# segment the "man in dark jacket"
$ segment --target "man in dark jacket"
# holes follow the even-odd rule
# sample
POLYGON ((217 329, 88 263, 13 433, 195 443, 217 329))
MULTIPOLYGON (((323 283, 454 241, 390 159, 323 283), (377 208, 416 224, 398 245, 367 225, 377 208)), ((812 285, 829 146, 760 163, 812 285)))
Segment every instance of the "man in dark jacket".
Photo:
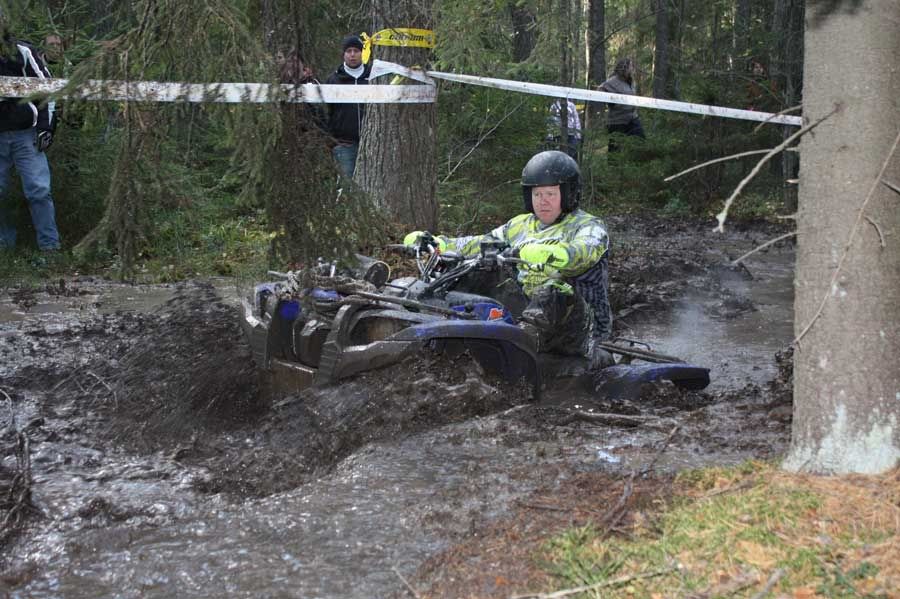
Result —
MULTIPOLYGON (((608 152, 617 152, 619 148, 614 135, 619 134, 638 137, 645 139, 646 137, 635 107, 622 104, 609 104, 609 110, 607 118, 607 129, 610 136, 608 144, 608 152)), ((598 87, 604 92, 628 95, 636 95, 634 84, 635 65, 631 58, 623 58, 618 60, 615 66, 613 75, 598 87)))
MULTIPOLYGON (((6 191, 10 171, 14 165, 22 181, 24 194, 28 202, 39 248, 44 251, 59 250, 60 244, 50 186, 50 169, 45 152, 52 142, 55 125, 55 102, 30 102, 15 98, 1 98, 0 103, 0 248, 12 249, 16 242, 16 229, 12 214, 11 201, 6 191)), ((14 38, 0 13, 0 76, 51 78, 44 55, 32 45, 14 38)))
MULTIPOLYGON (((343 174, 349 178, 353 177, 359 145, 360 133, 366 107, 362 104, 330 104, 328 127, 336 143, 333 153, 343 174)), ((343 56, 343 64, 327 79, 326 84, 354 85, 367 85, 371 67, 362 63, 363 42, 358 36, 352 35, 345 37, 342 44, 343 56)))

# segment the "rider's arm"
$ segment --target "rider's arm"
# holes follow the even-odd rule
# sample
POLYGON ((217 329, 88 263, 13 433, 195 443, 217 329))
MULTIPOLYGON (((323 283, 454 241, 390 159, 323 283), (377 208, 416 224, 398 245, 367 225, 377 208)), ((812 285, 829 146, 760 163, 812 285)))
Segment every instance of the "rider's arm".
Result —
POLYGON ((481 245, 483 241, 499 240, 510 244, 508 233, 510 226, 516 219, 515 218, 500 226, 485 235, 465 236, 452 238, 453 237, 438 236, 446 245, 446 249, 457 252, 465 257, 472 257, 479 254, 481 245))
POLYGON ((596 264, 608 251, 609 241, 605 227, 597 220, 591 220, 579 227, 569 242, 567 247, 569 260, 566 265, 558 269, 561 275, 567 278, 580 275, 596 264))

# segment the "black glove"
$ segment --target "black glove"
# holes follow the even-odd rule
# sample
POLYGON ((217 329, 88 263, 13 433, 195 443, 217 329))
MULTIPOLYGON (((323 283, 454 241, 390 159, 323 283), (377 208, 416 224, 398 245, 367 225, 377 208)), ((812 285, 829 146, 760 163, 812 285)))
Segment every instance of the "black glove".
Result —
POLYGON ((42 152, 46 151, 51 145, 53 140, 53 134, 48 130, 37 131, 36 139, 35 143, 37 151, 42 152))

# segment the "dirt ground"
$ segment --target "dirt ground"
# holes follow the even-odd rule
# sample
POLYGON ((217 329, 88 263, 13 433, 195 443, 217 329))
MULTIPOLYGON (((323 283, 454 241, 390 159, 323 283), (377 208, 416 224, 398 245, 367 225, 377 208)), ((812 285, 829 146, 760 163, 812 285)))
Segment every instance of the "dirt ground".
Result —
MULTIPOLYGON (((636 402, 597 399, 587 410, 566 395, 550 393, 540 404, 530 404, 527 390, 483 379, 465 359, 455 364, 426 356, 404 365, 360 376, 339 386, 292 397, 273 397, 265 392, 238 327, 235 305, 210 283, 193 281, 178 285, 163 306, 150 311, 69 310, 59 317, 0 323, 0 400, 7 405, 7 418, 0 433, 3 454, 0 475, 3 557, 0 561, 0 580, 9 592, 41 574, 15 556, 43 517, 40 507, 32 504, 28 489, 31 478, 65 476, 69 467, 89 468, 105 454, 119 452, 202 469, 210 474, 191 482, 193 493, 223 495, 236 503, 293 489, 326 472, 371 442, 386 442, 453 423, 502 412, 517 430, 576 429, 599 425, 590 413, 632 416, 665 433, 645 445, 648 456, 658 456, 674 445, 701 453, 773 458, 785 449, 790 425, 790 355, 780 356, 779 376, 768 385, 715 392, 684 392, 667 385, 651 388, 636 402), (60 462, 41 449, 67 444, 80 448, 60 462)), ((508 516, 461 535, 456 525, 446 525, 450 548, 430 557, 409 582, 423 597, 503 597, 546 583, 545 575, 530 558, 541 541, 566 526, 590 522, 614 532, 645 505, 668 496, 672 470, 650 468, 645 471, 585 472, 546 485, 526 499, 516 501, 508 516)), ((709 255, 709 223, 646 221, 616 224, 630 235, 613 249, 612 302, 620 328, 664 315, 688 289, 702 289, 717 300, 709 307, 720 318, 735 318, 754 308, 751 302, 721 285, 723 276, 750 276, 709 255)), ((21 313, 49 298, 62 302, 102 294, 115 284, 83 277, 49 282, 44 289, 8 287, 0 292, 21 313)), ((98 496, 82 498, 78 514, 84 525, 103 526, 132 519, 137 515, 98 496)), ((776 236, 780 232, 768 224, 755 224, 731 230, 730 237, 741 247, 776 236)), ((607 421, 601 424, 634 428, 635 421, 607 421)), ((141 525, 152 524, 152 515, 141 513, 141 525)), ((733 258, 738 250, 720 252, 733 258)))

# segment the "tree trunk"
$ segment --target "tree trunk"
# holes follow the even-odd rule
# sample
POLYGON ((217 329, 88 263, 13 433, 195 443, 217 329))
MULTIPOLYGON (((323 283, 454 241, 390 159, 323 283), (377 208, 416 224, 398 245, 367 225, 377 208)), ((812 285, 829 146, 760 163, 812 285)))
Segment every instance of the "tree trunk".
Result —
POLYGON ((877 180, 900 183, 900 154, 891 156, 883 177, 879 174, 894 145, 900 126, 896 100, 900 95, 900 78, 887 75, 884 68, 900 55, 900 3, 886 0, 866 3, 865 9, 849 13, 837 11, 814 28, 807 18, 804 82, 804 116, 810 122, 838 110, 803 141, 799 205, 795 316, 795 332, 802 337, 795 350, 795 377, 792 446, 784 465, 788 470, 821 473, 881 473, 895 466, 900 458, 900 231, 899 196, 877 180))
MULTIPOLYGON (((436 159, 436 104, 368 104, 366 110, 354 180, 396 222, 416 228, 436 231, 438 222, 438 207, 436 199, 437 166, 436 159)), ((391 27, 404 28, 414 27, 432 29, 431 0, 377 0, 373 9, 376 31, 391 27)), ((430 50, 422 48, 384 46, 374 46, 373 57, 409 66, 428 64, 430 50)), ((372 83, 388 83, 390 78, 382 78, 372 83)))
POLYGON ((508 7, 513 27, 513 62, 523 62, 529 58, 536 44, 537 38, 537 32, 535 16, 528 7, 520 6, 518 2, 509 2, 508 7))
POLYGON ((751 27, 751 0, 736 0, 734 9, 735 11, 733 37, 734 56, 733 67, 735 71, 749 71, 750 26, 751 27))
MULTIPOLYGON (((590 0, 589 11, 588 36, 588 89, 595 89, 606 80, 606 51, 605 28, 605 0, 590 0)), ((602 114, 602 103, 590 102, 588 106, 585 128, 599 122, 602 114)))
POLYGON ((654 98, 665 98, 667 74, 669 66, 669 13, 668 6, 669 0, 656 0, 656 18, 653 84, 652 91, 654 98))

